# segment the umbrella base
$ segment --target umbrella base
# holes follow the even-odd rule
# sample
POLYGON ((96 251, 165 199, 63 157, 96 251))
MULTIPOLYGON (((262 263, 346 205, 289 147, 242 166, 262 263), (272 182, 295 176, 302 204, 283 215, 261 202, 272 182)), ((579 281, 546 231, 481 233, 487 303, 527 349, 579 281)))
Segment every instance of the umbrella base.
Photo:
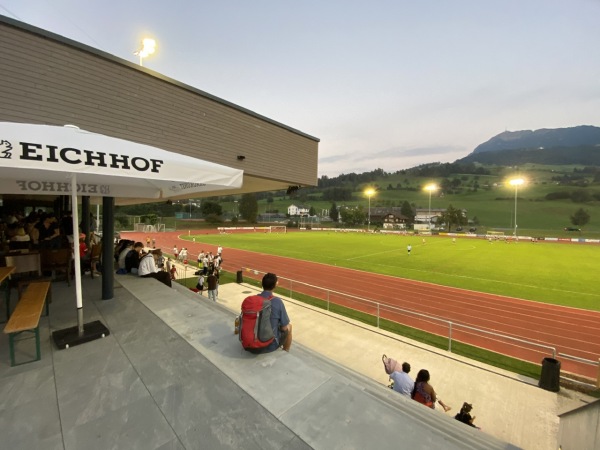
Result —
POLYGON ((60 330, 57 330, 52 333, 52 337, 58 349, 63 349, 71 347, 95 340, 109 335, 110 333, 107 327, 99 321, 94 321, 89 323, 84 324, 84 331, 82 335, 79 335, 78 326, 76 326, 60 330))

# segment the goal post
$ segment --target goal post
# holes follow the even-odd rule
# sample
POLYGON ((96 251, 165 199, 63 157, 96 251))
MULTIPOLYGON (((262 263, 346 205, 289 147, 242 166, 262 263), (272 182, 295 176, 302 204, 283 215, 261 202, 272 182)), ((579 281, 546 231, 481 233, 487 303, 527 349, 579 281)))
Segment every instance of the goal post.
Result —
POLYGON ((287 227, 285 226, 270 226, 269 228, 269 232, 272 233, 286 233, 287 231, 287 227))

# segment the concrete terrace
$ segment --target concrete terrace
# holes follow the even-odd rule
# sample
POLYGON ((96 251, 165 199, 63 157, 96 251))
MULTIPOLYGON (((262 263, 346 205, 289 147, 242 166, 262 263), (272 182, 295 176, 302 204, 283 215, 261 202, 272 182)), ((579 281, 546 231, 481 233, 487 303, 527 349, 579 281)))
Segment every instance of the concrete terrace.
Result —
MULTIPOLYGON (((85 321, 101 320, 112 332, 109 337, 65 350, 56 350, 50 339, 51 331, 76 325, 75 292, 63 282, 54 282, 50 318, 41 318, 42 361, 10 368, 6 335, 0 336, 0 431, 3 437, 2 448, 27 449, 283 449, 415 448, 420 449, 504 449, 520 447, 531 449, 555 448, 558 425, 557 412, 565 400, 571 406, 580 401, 541 390, 527 380, 418 345, 356 323, 286 300, 293 323, 295 343, 291 351, 256 356, 245 353, 233 333, 233 319, 242 299, 255 290, 248 285, 228 284, 220 288, 218 305, 176 284, 172 290, 154 280, 117 275, 114 300, 100 301, 100 279, 83 278, 85 321), (448 414, 432 411, 386 388, 387 379, 380 360, 382 353, 412 363, 414 375, 422 367, 430 369, 433 385, 453 410, 448 414), (452 418, 464 400, 472 403, 482 432, 463 425, 452 418)), ((33 341, 20 343, 20 359, 33 353, 33 341)))

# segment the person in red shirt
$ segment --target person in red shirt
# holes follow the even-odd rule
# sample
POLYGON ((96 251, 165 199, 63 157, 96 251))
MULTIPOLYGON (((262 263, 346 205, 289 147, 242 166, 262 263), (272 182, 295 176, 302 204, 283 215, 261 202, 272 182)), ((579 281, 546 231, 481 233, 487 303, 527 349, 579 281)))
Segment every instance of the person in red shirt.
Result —
POLYGON ((79 244, 80 262, 81 272, 84 273, 84 267, 89 264, 91 256, 88 248, 85 242, 86 235, 82 232, 79 236, 79 244))

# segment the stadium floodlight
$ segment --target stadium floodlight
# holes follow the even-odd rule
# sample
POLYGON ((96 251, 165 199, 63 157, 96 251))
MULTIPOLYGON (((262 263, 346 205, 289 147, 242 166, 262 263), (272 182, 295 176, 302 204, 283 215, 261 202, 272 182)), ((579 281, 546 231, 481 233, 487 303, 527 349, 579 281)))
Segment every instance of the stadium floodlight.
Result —
POLYGON ((438 185, 432 183, 427 185, 424 188, 424 190, 428 191, 429 195, 429 207, 428 214, 429 230, 431 230, 431 198, 432 192, 439 190, 438 189, 438 185))
POLYGON ((140 60, 140 66, 143 66, 143 59, 156 52, 156 41, 150 38, 146 38, 142 40, 142 48, 138 50, 133 54, 139 56, 140 60))
POLYGON ((521 178, 515 178, 509 180, 509 184, 515 188, 515 192, 514 213, 514 233, 515 240, 517 237, 517 227, 518 229, 517 220, 517 203, 518 187, 524 184, 525 180, 521 178))
POLYGON ((375 194, 375 190, 373 188, 369 188, 364 192, 368 197, 368 231, 370 231, 370 226, 371 210, 370 212, 371 197, 375 194))

